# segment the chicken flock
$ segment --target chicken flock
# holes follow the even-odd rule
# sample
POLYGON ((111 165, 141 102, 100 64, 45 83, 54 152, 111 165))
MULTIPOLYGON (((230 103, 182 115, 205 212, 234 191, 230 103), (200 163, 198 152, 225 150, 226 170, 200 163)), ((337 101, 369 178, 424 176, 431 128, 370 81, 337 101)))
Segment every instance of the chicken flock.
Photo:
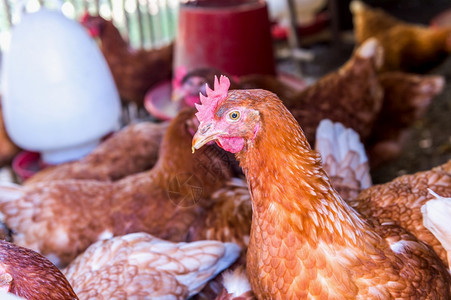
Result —
MULTIPOLYGON (((235 77, 213 68, 200 68, 183 74, 174 90, 180 109, 175 119, 165 122, 142 121, 127 124, 82 159, 46 168, 21 183, 0 183, 0 298, 9 296, 24 299, 402 299, 451 299, 451 230, 447 223, 451 213, 451 160, 429 170, 401 176, 383 184, 373 185, 370 171, 372 167, 388 163, 401 154, 412 125, 423 116, 431 102, 444 89, 445 77, 424 73, 451 53, 451 29, 420 26, 400 21, 380 10, 355 0, 349 5, 354 18, 356 48, 344 65, 301 90, 277 77, 257 74, 235 77)), ((173 43, 157 50, 131 51, 113 23, 98 16, 84 15, 81 22, 99 44, 110 67, 122 101, 142 107, 146 91, 161 81, 172 78, 173 43)), ((0 152, 0 161, 7 165, 19 149, 8 139, 4 128, 0 125, 0 136, 4 136, 6 153, 0 152)))

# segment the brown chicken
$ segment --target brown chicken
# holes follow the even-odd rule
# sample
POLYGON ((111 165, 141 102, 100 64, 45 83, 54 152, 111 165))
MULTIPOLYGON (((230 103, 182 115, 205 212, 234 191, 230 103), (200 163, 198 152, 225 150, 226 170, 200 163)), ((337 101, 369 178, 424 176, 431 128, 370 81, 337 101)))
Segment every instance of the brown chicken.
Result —
POLYGON ((385 72, 379 75, 379 81, 384 90, 384 99, 382 108, 380 114, 366 143, 371 161, 371 166, 374 167, 399 156, 408 137, 413 124, 422 117, 431 103, 434 97, 441 93, 445 84, 445 80, 443 76, 429 75, 422 75, 400 72, 385 72))
POLYGON ((145 233, 134 233, 97 242, 89 247, 86 251, 75 259, 64 271, 67 278, 73 285, 74 290, 81 299, 186 299, 199 292, 208 281, 236 260, 240 252, 239 247, 232 243, 224 243, 216 241, 201 241, 190 243, 174 243, 162 240, 145 233))
POLYGON ((91 180, 59 180, 37 183, 25 186, 0 185, 0 211, 5 215, 5 222, 14 232, 14 241, 18 244, 33 249, 50 258, 55 264, 64 266, 97 240, 135 232, 146 232, 163 239, 174 241, 182 241, 186 240, 192 223, 202 215, 212 193, 223 186, 233 176, 232 165, 224 151, 215 145, 207 146, 204 151, 191 155, 190 148, 192 135, 197 128, 193 120, 193 111, 182 111, 171 123, 162 142, 158 161, 154 168, 148 171, 129 176, 114 182, 103 182, 91 180))
MULTIPOLYGON (((278 80, 269 76, 249 76, 239 80, 231 80, 231 89, 240 88, 254 89, 256 88, 267 89, 279 95, 296 119, 303 124, 304 131, 310 143, 314 144, 316 130, 321 120, 327 118, 335 122, 341 122, 344 126, 352 128, 358 132, 364 142, 367 139, 380 112, 383 100, 383 90, 377 78, 377 70, 382 62, 383 51, 379 44, 376 40, 369 40, 355 51, 349 61, 338 70, 326 75, 300 92, 278 80)), ((219 73, 216 69, 208 73, 203 71, 201 75, 208 74, 204 82, 211 86, 214 75, 219 73)), ((196 73, 191 76, 201 76, 196 73)))
POLYGON ((299 95, 290 99, 283 99, 285 105, 302 126, 309 143, 314 144, 315 132, 321 120, 327 118, 334 122, 340 122, 346 127, 354 129, 360 136, 364 143, 370 135, 376 120, 381 110, 383 102, 383 90, 379 83, 377 76, 377 71, 382 61, 383 51, 378 42, 373 39, 367 41, 357 49, 347 63, 337 70, 322 77, 314 84, 301 91, 299 95))
MULTIPOLYGON (((451 246, 445 242, 448 223, 447 214, 451 216, 446 204, 451 202, 442 199, 436 199, 427 193, 429 189, 436 189, 447 195, 451 195, 451 161, 430 171, 422 172, 397 178, 391 182, 371 188, 371 181, 368 163, 363 146, 358 141, 358 135, 350 129, 344 129, 339 123, 332 126, 328 120, 321 122, 317 132, 315 150, 321 154, 323 162, 323 167, 330 178, 332 186, 337 190, 341 197, 358 211, 368 217, 376 217, 380 219, 395 221, 396 225, 406 228, 419 239, 435 249, 445 264, 449 264, 449 254, 447 259, 446 254, 451 250, 451 246), (436 224, 430 227, 426 224, 436 224), (446 234, 438 234, 443 231, 446 234), (436 238, 432 236, 431 231, 436 238)), ((451 231, 448 235, 451 242, 451 231)))
POLYGON ((430 27, 418 24, 410 24, 397 19, 380 9, 370 7, 361 1, 353 0, 349 6, 353 15, 354 29, 356 44, 359 45, 369 38, 374 37, 378 39, 384 49, 385 57, 381 71, 398 70, 417 73, 422 73, 434 67, 451 53, 451 28, 430 27))
MULTIPOLYGON (((309 142, 313 145, 315 141, 315 134, 317 126, 322 119, 331 119, 357 131, 369 152, 370 161, 372 168, 400 155, 405 140, 408 135, 409 129, 416 120, 420 119, 434 97, 442 91, 444 83, 444 78, 440 76, 427 76, 401 72, 390 72, 378 73, 379 67, 383 59, 383 50, 375 39, 370 39, 356 50, 352 58, 337 71, 329 73, 301 91, 288 85, 274 77, 257 75, 243 77, 238 80, 231 80, 231 89, 250 89, 261 88, 277 94, 302 126, 309 142)), ((206 83, 211 87, 214 76, 220 71, 200 69, 195 72, 188 73, 185 77, 186 82, 194 81, 198 82, 197 87, 206 83), (202 76, 206 76, 202 81, 202 76)), ((190 96, 198 95, 190 84, 190 96)))
POLYGON ((401 227, 378 220, 366 220, 345 202, 332 187, 326 174, 322 168, 319 155, 311 149, 298 123, 278 98, 272 93, 262 90, 237 90, 228 92, 228 81, 225 77, 220 80, 219 88, 201 98, 202 105, 197 106, 200 125, 193 139, 193 149, 199 149, 206 143, 214 140, 224 149, 235 154, 246 175, 252 200, 253 214, 247 260, 247 270, 254 293, 260 299, 281 299, 322 298, 349 299, 358 298, 367 299, 394 298, 449 299, 451 277, 443 263, 434 251, 401 227))
POLYGON ((40 182, 67 179, 89 179, 103 181, 114 181, 135 173, 141 172, 153 167, 157 160, 160 143, 168 127, 168 123, 139 122, 135 124, 130 124, 114 134, 94 149, 91 153, 77 161, 69 162, 54 166, 50 166, 37 173, 22 184, 28 185, 40 182))
MULTIPOLYGON (((250 230, 252 210, 249 192, 247 185, 242 179, 235 178, 224 188, 219 190, 212 195, 211 208, 204 219, 199 219, 190 229, 191 233, 190 240, 213 239, 224 241, 231 241, 239 244, 243 250, 240 259, 232 267, 234 271, 225 271, 222 275, 209 282, 206 288, 196 295, 195 299, 211 299, 217 295, 216 299, 253 299, 247 275, 243 270, 248 245, 250 230)), ((345 128, 339 123, 334 124, 329 120, 322 120, 317 130, 315 150, 321 154, 324 168, 330 177, 332 185, 344 199, 355 199, 360 192, 371 185, 368 161, 365 151, 357 133, 351 129, 345 128)))
POLYGON ((62 272, 47 259, 39 254, 29 249, 21 247, 5 241, 0 240, 0 291, 8 292, 27 299, 45 300, 50 299, 78 299, 71 286, 62 272))
POLYGON ((100 48, 110 68, 120 96, 125 103, 133 102, 143 107, 144 98, 147 91, 156 84, 162 81, 171 79, 172 75, 173 43, 157 49, 145 50, 147 49, 132 50, 123 38, 118 30, 112 22, 99 16, 92 16, 86 14, 81 18, 81 23, 89 32, 91 36, 100 40, 100 48))
MULTIPOLYGON (((224 287, 222 283, 222 278, 218 277, 208 283, 207 287, 197 295, 195 299, 212 299, 215 295, 229 299, 231 291, 235 289, 236 284, 239 290, 243 288, 241 283, 247 279, 240 271, 245 265, 245 260, 249 239, 252 211, 250 196, 247 184, 242 179, 234 178, 227 186, 214 193, 211 198, 211 207, 207 212, 206 217, 194 223, 190 230, 192 240, 209 239, 216 239, 226 242, 234 242, 240 245, 243 250, 240 259, 230 268, 235 270, 223 275, 232 286, 224 287), (225 293, 226 289, 230 293, 225 293)), ((354 199, 364 189, 372 185, 368 162, 364 148, 357 133, 350 128, 346 128, 340 123, 333 123, 329 120, 322 120, 317 130, 315 150, 321 154, 324 168, 330 177, 332 185, 344 199, 354 199)))
POLYGON ((447 254, 440 242, 424 225, 423 214, 422 216, 421 207, 434 197, 429 193, 428 189, 432 189, 435 192, 444 197, 451 197, 451 160, 446 163, 427 171, 418 172, 414 174, 401 176, 388 183, 373 186, 361 192, 357 198, 349 201, 350 206, 356 208, 362 215, 375 217, 381 220, 391 220, 397 225, 407 229, 412 233, 420 240, 431 246, 447 266, 448 263, 447 254))

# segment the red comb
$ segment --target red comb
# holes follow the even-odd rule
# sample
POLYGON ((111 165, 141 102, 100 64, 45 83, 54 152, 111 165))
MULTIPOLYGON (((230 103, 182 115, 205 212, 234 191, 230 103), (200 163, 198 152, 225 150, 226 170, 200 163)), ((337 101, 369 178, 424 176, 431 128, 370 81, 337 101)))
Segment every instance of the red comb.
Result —
POLYGON ((90 16, 88 11, 87 11, 81 16, 80 21, 81 23, 85 23, 89 17, 90 16))
POLYGON ((216 108, 219 105, 226 99, 229 87, 230 87, 230 81, 225 75, 221 75, 219 81, 216 75, 215 77, 214 86, 214 90, 211 90, 207 84, 206 91, 207 95, 206 97, 200 93, 200 97, 201 105, 195 104, 197 111, 196 116, 200 122, 206 122, 213 119, 213 115, 216 108))

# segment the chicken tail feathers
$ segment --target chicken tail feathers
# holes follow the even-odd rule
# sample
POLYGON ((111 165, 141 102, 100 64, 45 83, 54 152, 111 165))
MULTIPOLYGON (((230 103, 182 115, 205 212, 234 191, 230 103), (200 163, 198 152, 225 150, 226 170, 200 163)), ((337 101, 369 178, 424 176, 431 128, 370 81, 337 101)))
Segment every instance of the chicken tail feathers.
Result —
POLYGON ((327 119, 321 121, 316 133, 316 141, 315 148, 321 155, 325 171, 331 177, 334 188, 340 189, 334 183, 338 177, 340 185, 351 185, 356 188, 365 189, 371 186, 372 182, 369 170, 368 158, 364 147, 360 140, 360 136, 352 128, 346 128, 340 123, 334 123, 327 119))

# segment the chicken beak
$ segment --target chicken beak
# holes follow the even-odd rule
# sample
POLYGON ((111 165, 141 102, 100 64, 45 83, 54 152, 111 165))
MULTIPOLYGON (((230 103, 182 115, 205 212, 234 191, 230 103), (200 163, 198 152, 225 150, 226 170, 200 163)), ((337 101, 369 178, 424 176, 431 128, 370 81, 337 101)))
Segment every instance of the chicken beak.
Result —
POLYGON ((216 132, 214 130, 210 130, 209 126, 208 125, 205 129, 199 127, 198 131, 195 134, 192 141, 192 153, 199 149, 206 144, 211 141, 216 140, 219 136, 223 134, 223 132, 222 131, 216 132))

